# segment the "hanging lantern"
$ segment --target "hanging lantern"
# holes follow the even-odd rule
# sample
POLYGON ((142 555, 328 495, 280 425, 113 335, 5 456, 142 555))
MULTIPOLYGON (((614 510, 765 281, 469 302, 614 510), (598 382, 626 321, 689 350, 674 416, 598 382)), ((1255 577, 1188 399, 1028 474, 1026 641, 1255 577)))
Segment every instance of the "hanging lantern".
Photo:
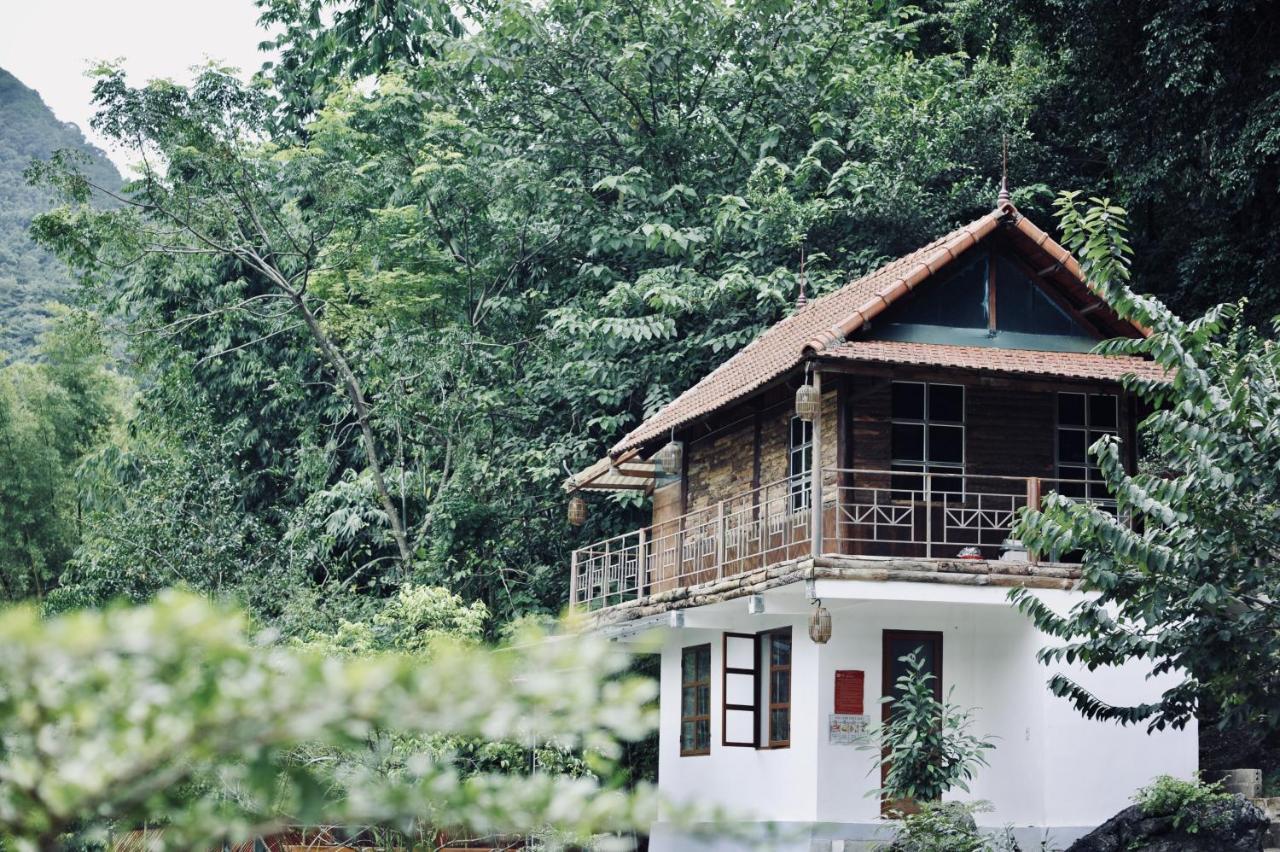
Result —
POLYGON ((809 635, 815 644, 825 644, 829 641, 832 631, 831 616, 829 611, 821 605, 821 601, 817 600, 809 621, 809 635))
POLYGON ((664 480, 668 480, 679 477, 681 472, 683 447, 682 443, 672 440, 662 447, 654 458, 657 464, 657 476, 664 480))
POLYGON ((575 495, 569 501, 567 514, 569 523, 573 526, 578 527, 582 526, 585 522, 587 518, 587 505, 585 500, 581 496, 575 495))
POLYGON ((795 400, 795 415, 805 421, 811 422, 817 418, 819 407, 819 395, 816 388, 810 384, 804 384, 797 389, 795 400))

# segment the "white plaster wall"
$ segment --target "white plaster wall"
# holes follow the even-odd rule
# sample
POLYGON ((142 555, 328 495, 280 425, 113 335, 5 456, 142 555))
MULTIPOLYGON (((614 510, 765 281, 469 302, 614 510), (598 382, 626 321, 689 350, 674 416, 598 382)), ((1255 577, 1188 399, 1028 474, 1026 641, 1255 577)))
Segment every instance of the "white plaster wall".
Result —
MULTIPOLYGON (((998 736, 989 767, 980 769, 968 794, 958 791, 947 798, 990 801, 995 811, 980 816, 980 822, 990 826, 1093 827, 1127 805, 1134 790, 1162 772, 1189 778, 1197 767, 1197 736, 1194 727, 1148 735, 1144 729, 1086 720, 1045 688, 1053 669, 1035 662, 1035 652, 1050 641, 1005 602, 1002 589, 940 589, 922 584, 823 582, 818 590, 833 615, 833 639, 825 646, 814 645, 807 637, 807 606, 797 588, 768 596, 768 615, 747 615, 743 600, 687 611, 687 629, 664 629, 659 780, 664 794, 674 801, 718 803, 751 820, 793 823, 869 824, 879 822, 879 801, 866 794, 879 784, 872 752, 827 742, 827 717, 834 707, 834 674, 837 669, 864 670, 866 712, 878 719, 883 631, 887 629, 943 632, 944 688, 958 705, 976 708, 973 732, 998 736), (751 633, 788 624, 793 629, 792 744, 789 749, 759 750, 721 746, 722 635, 725 630, 751 633), (678 756, 680 650, 684 647, 709 641, 712 652, 712 753, 707 756, 678 756)), ((1147 680, 1141 665, 1118 670, 1067 672, 1109 701, 1129 703, 1154 698, 1165 682, 1147 680)), ((1045 592, 1041 599, 1061 610, 1080 598, 1064 592, 1045 592)))
POLYGON ((697 801, 710 805, 720 805, 747 819, 786 822, 815 820, 815 809, 817 729, 807 722, 816 716, 817 707, 812 684, 816 681, 817 648, 808 640, 806 623, 793 616, 747 616, 745 602, 738 602, 742 615, 723 619, 724 627, 713 630, 695 629, 669 630, 663 647, 661 677, 659 769, 660 788, 668 799, 675 802, 697 801), (791 625, 793 630, 791 746, 784 749, 759 749, 722 746, 723 632, 751 633, 791 625), (704 643, 711 644, 711 755, 682 757, 679 753, 680 707, 680 649, 704 643))

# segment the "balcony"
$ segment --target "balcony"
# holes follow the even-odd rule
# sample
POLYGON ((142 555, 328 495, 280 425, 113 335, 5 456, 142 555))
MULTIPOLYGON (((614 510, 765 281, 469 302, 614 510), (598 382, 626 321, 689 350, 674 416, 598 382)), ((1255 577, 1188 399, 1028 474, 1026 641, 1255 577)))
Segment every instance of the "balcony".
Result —
MULTIPOLYGON (((1026 561, 1026 554, 1004 547, 1021 509, 1029 504, 1038 505, 1041 493, 1052 490, 1105 505, 1115 504, 1100 495, 1101 483, 1056 479, 895 470, 827 469, 823 471, 820 556, 873 556, 912 559, 1010 559, 1026 561)), ((814 555, 810 475, 774 482, 663 523, 601 541, 573 551, 569 602, 578 608, 599 609, 683 587, 695 586, 814 555)))

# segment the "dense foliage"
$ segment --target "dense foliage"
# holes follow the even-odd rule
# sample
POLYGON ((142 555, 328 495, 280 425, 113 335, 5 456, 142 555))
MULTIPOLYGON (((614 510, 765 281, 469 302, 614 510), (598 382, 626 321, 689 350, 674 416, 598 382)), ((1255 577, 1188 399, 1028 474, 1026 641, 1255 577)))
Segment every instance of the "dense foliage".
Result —
MULTIPOLYGON (((120 594, 142 600, 177 577, 199 588, 238 594, 271 620, 348 597, 329 594, 349 587, 380 597, 406 579, 443 586, 484 603, 500 617, 562 606, 570 543, 557 482, 788 310, 795 297, 798 257, 807 252, 810 283, 821 291, 990 207, 1001 127, 1022 138, 1030 90, 1021 69, 949 54, 923 55, 916 11, 843 5, 559 3, 486 5, 465 33, 437 32, 429 49, 388 50, 379 62, 347 55, 364 42, 346 32, 325 43, 333 56, 306 88, 325 95, 312 114, 290 95, 297 73, 273 69, 278 86, 248 86, 212 67, 188 91, 165 83, 136 88, 110 67, 99 78, 97 128, 139 158, 142 176, 106 210, 75 207, 39 220, 36 233, 82 272, 94 306, 131 332, 130 351, 143 387, 135 429, 87 520, 67 601, 81 604, 120 594), (342 75, 352 67, 378 76, 358 85, 342 75)), ((33 173, 75 205, 110 192, 63 159, 33 173)), ((596 512, 582 535, 597 536, 630 519, 621 499, 615 511, 596 512)))
POLYGON ((70 149, 83 156, 85 169, 104 185, 117 186, 120 178, 104 154, 88 145, 76 126, 59 122, 36 93, 0 68, 0 364, 11 358, 32 355, 38 335, 51 316, 49 302, 67 302, 72 296, 72 278, 66 269, 31 239, 27 231, 33 216, 50 208, 52 197, 29 184, 23 174, 32 158, 44 158, 59 150, 70 149))
POLYGON ((243 615, 195 596, 166 593, 151 606, 85 611, 45 620, 30 606, 0 613, 0 838, 15 850, 49 850, 101 844, 112 824, 164 826, 156 841, 168 848, 189 849, 265 835, 292 825, 380 826, 397 830, 413 844, 433 841, 436 829, 483 833, 540 830, 553 823, 565 840, 647 825, 656 815, 651 788, 623 791, 611 783, 609 768, 622 740, 633 739, 653 727, 652 682, 619 676, 626 664, 626 653, 602 640, 553 641, 525 631, 514 647, 499 652, 468 644, 436 644, 429 658, 388 654, 341 658, 276 645, 269 636, 252 636, 243 615), (444 735, 587 749, 598 774, 465 772, 446 754, 405 746, 444 735), (400 746, 403 759, 374 764, 368 759, 400 746))
POLYGON ((1080 553, 1085 587, 1097 594, 1059 613, 1022 589, 1014 597, 1040 629, 1063 641, 1039 653, 1045 662, 1065 661, 1092 669, 1128 663, 1171 678, 1159 701, 1136 706, 1116 705, 1060 673, 1049 684, 1087 716, 1160 727, 1185 725, 1203 704, 1217 708, 1220 722, 1276 730, 1280 725, 1280 605, 1276 599, 1277 555, 1280 551, 1280 346, 1239 321, 1240 305, 1221 304, 1194 321, 1181 320, 1155 298, 1136 295, 1129 287, 1129 248, 1123 209, 1103 199, 1086 206, 1073 192, 1060 198, 1064 238, 1090 278, 1122 315, 1151 330, 1150 337, 1101 344, 1107 352, 1148 355, 1168 370, 1171 381, 1133 380, 1132 388, 1156 410, 1139 425, 1154 454, 1146 469, 1132 476, 1124 468, 1116 440, 1108 436, 1091 447, 1117 505, 1115 510, 1050 494, 1042 510, 1024 515, 1018 534, 1032 549, 1048 554, 1080 553))

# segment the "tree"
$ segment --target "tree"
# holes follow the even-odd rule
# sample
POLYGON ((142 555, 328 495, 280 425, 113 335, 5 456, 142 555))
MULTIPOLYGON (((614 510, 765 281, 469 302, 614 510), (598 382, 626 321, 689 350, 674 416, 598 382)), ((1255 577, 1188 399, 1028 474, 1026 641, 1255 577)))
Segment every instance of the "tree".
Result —
POLYGON ((107 368, 107 356, 96 318, 81 312, 55 309, 51 327, 40 336, 33 362, 16 362, 0 369, 0 599, 11 601, 32 597, 42 598, 60 582, 67 563, 81 538, 84 505, 77 476, 83 461, 113 439, 113 432, 123 414, 124 382, 107 368))
MULTIPOLYGON (((202 274, 223 265, 243 291, 241 299, 213 304, 204 315, 175 317, 172 324, 196 323, 244 312, 272 327, 263 337, 230 344, 206 357, 217 357, 277 335, 300 331, 306 335, 349 405, 347 415, 361 436, 363 462, 404 573, 411 571, 413 551, 405 522, 385 479, 383 454, 362 380, 320 319, 321 307, 309 289, 312 276, 324 265, 325 252, 348 253, 354 246, 336 242, 333 236, 370 202, 359 176, 320 148, 295 148, 263 142, 273 102, 223 68, 207 68, 189 90, 159 82, 139 89, 130 88, 119 68, 104 67, 95 86, 95 127, 140 158, 140 175, 119 193, 84 174, 72 158, 60 154, 30 168, 31 179, 61 190, 65 200, 80 206, 39 216, 32 227, 38 239, 88 276, 117 275, 140 263, 154 274, 202 274), (117 208, 99 212, 85 205, 96 195, 108 198, 117 208)), ((346 228, 348 238, 359 232, 346 228)))
POLYGON ((0 836, 19 850, 69 849, 68 830, 77 829, 82 840, 100 841, 108 825, 162 825, 162 842, 172 848, 201 848, 267 834, 289 826, 322 824, 385 826, 416 840, 442 828, 483 832, 536 830, 550 824, 578 839, 600 831, 642 827, 656 816, 651 789, 624 792, 599 777, 462 772, 445 757, 414 754, 392 772, 376 772, 351 762, 298 761, 296 749, 321 745, 360 753, 385 737, 465 736, 556 743, 598 754, 594 768, 606 773, 620 741, 638 737, 653 726, 652 682, 616 677, 626 665, 625 653, 586 636, 565 641, 525 634, 517 647, 498 652, 476 645, 438 643, 429 660, 392 654, 340 659, 273 644, 267 636, 252 636, 243 615, 192 596, 167 591, 148 607, 79 612, 44 621, 31 606, 0 613, 0 728, 5 734, 0 762, 0 836))
POLYGON ((964 710, 936 696, 936 678, 919 655, 914 652, 900 659, 906 664, 906 672, 896 680, 894 694, 880 698, 880 703, 889 705, 889 718, 867 732, 859 747, 877 752, 873 772, 887 764, 881 787, 869 793, 899 803, 904 801, 933 802, 952 789, 968 790, 967 784, 979 767, 988 765, 984 753, 995 746, 990 740, 970 733, 972 710, 964 710))
POLYGON ((1117 506, 1112 509, 1051 493, 1040 510, 1022 515, 1017 535, 1033 550, 1052 555, 1080 553, 1083 589, 1090 595, 1066 613, 1055 612, 1024 589, 1012 597, 1038 628, 1063 642, 1038 654, 1044 663, 1067 662, 1091 669, 1134 663, 1175 679, 1158 701, 1131 706, 1113 704, 1062 674, 1053 675, 1049 687, 1088 717, 1147 724, 1149 729, 1184 726, 1205 702, 1218 705, 1220 723, 1280 728, 1280 609, 1277 601, 1280 495, 1280 353, 1274 340, 1242 322, 1242 303, 1219 305, 1194 321, 1183 321, 1155 298, 1137 295, 1128 287, 1131 257, 1124 209, 1103 198, 1084 205, 1078 193, 1064 193, 1058 202, 1065 244, 1078 257, 1086 277, 1121 315, 1150 330, 1149 337, 1100 343, 1098 352, 1147 356, 1168 370, 1167 381, 1131 380, 1127 384, 1155 410, 1138 427, 1153 456, 1137 475, 1126 472, 1115 440, 1107 437, 1090 447, 1117 506))

